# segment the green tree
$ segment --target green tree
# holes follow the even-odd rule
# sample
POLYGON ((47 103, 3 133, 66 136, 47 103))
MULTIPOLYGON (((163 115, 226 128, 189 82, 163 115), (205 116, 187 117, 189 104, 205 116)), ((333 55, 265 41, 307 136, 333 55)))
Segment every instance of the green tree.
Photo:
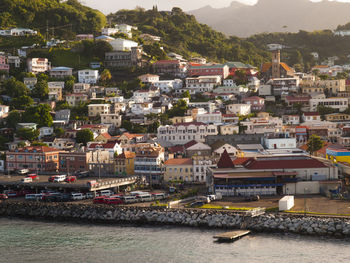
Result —
POLYGON ((307 143, 307 153, 308 151, 311 155, 315 152, 321 149, 324 145, 324 144, 320 137, 316 135, 311 135, 307 143))
POLYGON ((6 119, 7 127, 9 127, 15 129, 18 123, 21 122, 22 118, 21 114, 20 112, 15 110, 16 111, 11 111, 7 117, 6 119))
POLYGON ((35 85, 32 91, 32 96, 36 97, 34 98, 40 98, 38 99, 44 100, 48 98, 48 96, 49 90, 47 81, 43 80, 39 81, 35 85))
POLYGON ((112 79, 112 77, 111 73, 108 69, 104 69, 101 73, 100 76, 100 80, 104 83, 105 83, 112 79))
POLYGON ((54 129, 54 131, 55 137, 59 137, 57 138, 63 137, 64 133, 65 135, 65 130, 64 129, 59 127, 59 128, 54 129))
POLYGON ((81 143, 86 146, 88 142, 92 141, 94 140, 94 136, 92 131, 88 129, 82 129, 84 130, 79 130, 76 134, 76 139, 77 143, 81 143))
POLYGON ((65 81, 64 89, 65 91, 70 93, 73 92, 73 88, 75 83, 75 81, 71 79, 69 79, 65 81))
POLYGON ((17 97, 12 99, 11 104, 11 105, 14 109, 23 110, 24 110, 29 107, 33 105, 33 101, 34 102, 32 98, 26 95, 21 95, 23 96, 17 97))
POLYGON ((23 82, 19 81, 12 77, 4 82, 3 84, 4 92, 5 94, 11 97, 18 97, 29 94, 29 90, 23 82))
POLYGON ((22 139, 26 140, 33 141, 37 139, 40 133, 39 130, 30 128, 21 128, 17 130, 17 136, 22 139))
POLYGON ((105 53, 113 51, 113 47, 107 42, 105 41, 99 40, 95 42, 92 47, 92 52, 94 56, 99 58, 100 60, 104 60, 105 58, 105 53))
POLYGON ((24 122, 32 122, 38 124, 39 127, 51 127, 53 123, 53 119, 51 113, 50 115, 51 110, 50 106, 46 104, 40 104, 38 105, 27 108, 23 115, 23 118, 22 118, 24 122))
POLYGON ((150 133, 157 133, 157 130, 160 125, 159 121, 157 120, 155 121, 150 125, 147 127, 147 132, 150 133))
POLYGON ((321 119, 324 120, 325 120, 325 115, 330 114, 337 112, 337 110, 330 107, 327 107, 322 105, 318 105, 317 108, 317 112, 321 115, 321 119))
POLYGON ((168 113, 167 113, 170 118, 177 116, 184 116, 186 111, 188 108, 186 101, 182 100, 179 100, 175 106, 168 111, 168 113))
POLYGON ((182 98, 186 98, 191 99, 191 96, 189 91, 187 90, 182 94, 182 98))

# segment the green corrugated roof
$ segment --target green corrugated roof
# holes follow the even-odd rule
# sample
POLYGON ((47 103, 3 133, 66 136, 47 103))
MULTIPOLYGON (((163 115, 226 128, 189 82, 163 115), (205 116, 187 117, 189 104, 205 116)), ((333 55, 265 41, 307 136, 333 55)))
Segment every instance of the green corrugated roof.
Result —
POLYGON ((228 62, 224 64, 228 66, 231 68, 255 68, 254 66, 247 64, 245 64, 241 62, 228 62))

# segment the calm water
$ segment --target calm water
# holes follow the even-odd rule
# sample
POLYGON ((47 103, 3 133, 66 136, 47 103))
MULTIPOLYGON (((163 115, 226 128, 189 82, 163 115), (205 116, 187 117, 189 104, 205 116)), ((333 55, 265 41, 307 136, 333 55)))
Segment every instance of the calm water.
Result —
POLYGON ((248 236, 234 243, 226 243, 222 244, 213 242, 213 235, 222 231, 184 228, 164 227, 157 228, 153 227, 125 227, 97 225, 83 225, 68 223, 55 223, 5 219, 0 217, 0 262, 127 262, 137 263, 142 262, 218 262, 222 263, 229 262, 257 262, 261 263, 268 262, 291 262, 295 263, 310 262, 330 262, 334 263, 345 262, 350 263, 350 241, 339 240, 333 239, 329 240, 305 237, 280 235, 254 235, 248 236))

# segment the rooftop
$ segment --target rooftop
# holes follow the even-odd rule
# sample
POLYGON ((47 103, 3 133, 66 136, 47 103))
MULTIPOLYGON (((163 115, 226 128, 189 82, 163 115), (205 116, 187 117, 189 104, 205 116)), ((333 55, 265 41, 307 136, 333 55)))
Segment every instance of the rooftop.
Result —
POLYGON ((170 159, 168 160, 163 164, 168 165, 192 165, 192 159, 190 158, 178 158, 174 159, 170 159))

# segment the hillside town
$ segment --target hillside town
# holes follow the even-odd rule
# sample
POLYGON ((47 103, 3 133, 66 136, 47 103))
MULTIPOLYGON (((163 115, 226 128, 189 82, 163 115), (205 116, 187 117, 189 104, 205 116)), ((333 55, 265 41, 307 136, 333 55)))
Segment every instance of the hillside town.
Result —
MULTIPOLYGON (((271 61, 257 67, 237 61, 217 64, 202 57, 185 58, 181 54, 167 53, 167 60, 157 60, 142 49, 142 44, 131 40, 137 27, 125 24, 118 24, 113 27, 103 28, 99 37, 92 34, 76 35, 76 41, 92 40, 99 43, 106 42, 111 48, 104 56, 104 61, 91 62, 89 68, 72 68, 67 65, 53 65, 49 57, 27 57, 31 49, 46 49, 69 44, 66 40, 49 39, 45 47, 27 46, 10 53, 0 52, 0 71, 3 90, 1 97, 0 114, 1 121, 0 140, 2 150, 1 171, 6 174, 26 170, 30 173, 43 174, 63 173, 70 175, 87 172, 100 178, 126 178, 136 176, 144 179, 149 188, 167 189, 179 185, 201 184, 208 193, 234 197, 316 194, 326 195, 347 193, 350 175, 350 90, 349 65, 336 65, 334 57, 314 66, 310 72, 298 72, 281 60, 282 45, 272 44, 265 48, 271 52, 271 61), (133 87, 118 87, 109 85, 114 77, 133 83, 133 87), (20 72, 21 78, 16 78, 13 72, 20 72), (130 75, 141 72, 130 81, 130 75)), ((35 30, 20 28, 0 30, 0 35, 10 38, 37 34, 35 30)), ((159 43, 162 38, 141 32, 140 37, 146 42, 159 43)))

